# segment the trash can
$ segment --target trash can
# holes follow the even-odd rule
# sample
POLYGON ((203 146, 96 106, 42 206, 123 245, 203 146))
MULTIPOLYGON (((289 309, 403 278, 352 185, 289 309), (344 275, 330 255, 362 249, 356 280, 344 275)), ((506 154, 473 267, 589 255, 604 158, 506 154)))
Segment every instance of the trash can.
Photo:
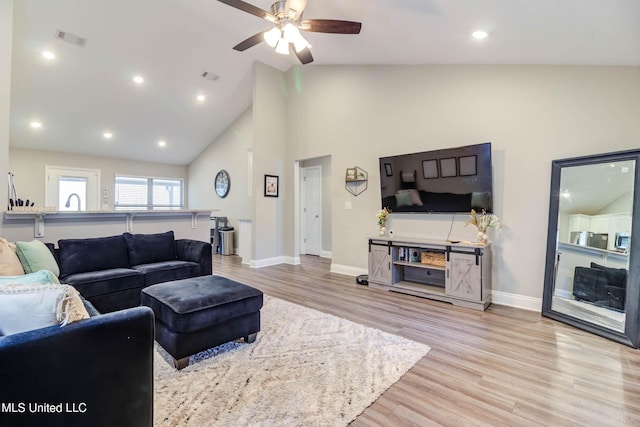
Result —
POLYGON ((220 237, 220 254, 225 255, 234 255, 234 227, 222 227, 219 229, 220 237))

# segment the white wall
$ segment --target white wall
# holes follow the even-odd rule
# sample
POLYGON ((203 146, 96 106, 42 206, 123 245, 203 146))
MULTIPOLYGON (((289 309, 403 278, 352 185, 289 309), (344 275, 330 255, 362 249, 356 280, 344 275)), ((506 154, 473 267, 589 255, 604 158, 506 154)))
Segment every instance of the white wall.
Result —
MULTIPOLYGON (((108 187, 110 209, 114 209, 114 192, 115 174, 123 174, 135 176, 147 176, 183 179, 185 187, 188 187, 187 176, 187 166, 163 164, 77 154, 15 148, 9 148, 9 164, 11 172, 15 175, 14 179, 17 191, 21 199, 34 201, 37 206, 45 206, 45 165, 97 169, 101 170, 101 196, 103 188, 108 187)), ((185 190, 185 206, 190 207, 186 195, 188 190, 185 190)))
POLYGON ((285 236, 293 222, 287 221, 287 211, 293 207, 293 163, 286 164, 284 160, 286 144, 285 137, 285 126, 287 122, 285 97, 282 73, 261 63, 254 63, 253 123, 253 138, 254 168, 253 179, 254 187, 253 260, 260 260, 265 264, 280 262, 283 255, 293 256, 292 242, 285 242, 285 236), (264 174, 279 176, 279 197, 264 197, 264 174))
MULTIPOLYGON (((640 138, 640 67, 537 66, 316 66, 290 70, 287 74, 289 88, 287 102, 287 161, 331 154, 333 171, 333 264, 365 269, 367 265, 367 237, 376 233, 375 215, 380 203, 378 157, 458 146, 491 141, 493 148, 494 209, 505 225, 499 235, 493 235, 494 247, 493 290, 507 298, 512 294, 535 299, 542 296, 547 227, 551 160, 555 159, 635 148, 640 138), (369 190, 355 198, 345 191, 342 171, 356 164, 369 172, 369 190), (345 210, 343 203, 352 201, 353 210, 345 210)), ((472 229, 462 227, 467 216, 436 215, 414 216, 393 214, 388 226, 395 234, 445 238, 453 220, 452 239, 473 239, 472 229)))
POLYGON ((251 228, 239 227, 239 220, 253 220, 253 197, 249 195, 249 182, 252 171, 249 170, 248 155, 253 149, 253 133, 252 110, 250 107, 240 116, 210 145, 188 166, 189 198, 191 208, 211 210, 214 216, 227 217, 229 226, 234 227, 234 252, 246 254, 245 258, 250 257, 252 244, 250 236, 240 236, 242 230, 251 235, 251 228), (214 182, 216 174, 223 169, 229 173, 230 183, 228 195, 221 199, 215 192, 214 182), (240 242, 250 247, 240 248, 240 242))
POLYGON ((629 191, 612 202, 596 213, 598 214, 621 213, 629 213, 631 216, 633 213, 633 192, 629 191))
MULTIPOLYGON (((13 16, 13 0, 1 0, 0 3, 0 180, 0 212, 6 209, 8 198, 8 188, 6 179, 9 168, 8 164, 9 142, 10 104, 11 70, 11 63, 13 16)), ((0 235, 2 235, 2 225, 0 222, 0 235)))
POLYGON ((248 152, 253 144, 252 108, 249 108, 213 143, 202 152, 188 167, 190 209, 211 209, 216 216, 226 216, 237 233, 238 219, 253 219, 252 199, 249 195, 249 187, 248 152), (230 177, 230 189, 228 195, 224 198, 220 198, 215 192, 214 182, 216 174, 222 169, 226 170, 230 177))

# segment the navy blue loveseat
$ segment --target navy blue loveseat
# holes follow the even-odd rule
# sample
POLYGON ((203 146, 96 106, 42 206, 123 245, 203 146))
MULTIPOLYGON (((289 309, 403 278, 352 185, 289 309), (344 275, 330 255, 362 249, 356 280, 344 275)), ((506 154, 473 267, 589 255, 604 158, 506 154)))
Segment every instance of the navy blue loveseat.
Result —
POLYGON ((1 426, 92 426, 151 427, 153 423, 153 380, 154 316, 152 310, 147 307, 138 307, 100 315, 86 300, 85 306, 92 317, 78 321, 63 327, 56 325, 0 337, 0 376, 2 380, 0 422, 1 426))
POLYGON ((212 274, 212 253, 210 243, 186 239, 175 239, 173 231, 163 233, 151 234, 137 234, 125 233, 121 235, 97 238, 59 240, 57 249, 48 243, 60 268, 60 282, 74 286, 100 313, 111 312, 140 305, 140 293, 143 288, 158 283, 212 274))

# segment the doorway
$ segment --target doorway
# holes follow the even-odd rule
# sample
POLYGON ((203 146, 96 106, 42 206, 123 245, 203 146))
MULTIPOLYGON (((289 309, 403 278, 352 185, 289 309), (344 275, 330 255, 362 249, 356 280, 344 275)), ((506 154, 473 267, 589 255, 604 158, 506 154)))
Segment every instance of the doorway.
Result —
POLYGON ((296 206, 296 253, 320 256, 324 258, 331 258, 332 236, 331 156, 323 156, 315 158, 297 161, 296 168, 297 189, 296 206))
POLYGON ((302 175, 301 197, 302 205, 301 209, 302 215, 302 238, 301 253, 309 255, 320 255, 322 248, 322 166, 312 166, 310 167, 303 167, 301 171, 302 175))

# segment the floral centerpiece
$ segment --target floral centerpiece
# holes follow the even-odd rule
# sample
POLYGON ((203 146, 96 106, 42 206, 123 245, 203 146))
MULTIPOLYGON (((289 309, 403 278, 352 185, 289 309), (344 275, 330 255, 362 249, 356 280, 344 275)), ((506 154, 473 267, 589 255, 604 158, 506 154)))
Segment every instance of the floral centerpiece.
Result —
POLYGON ((386 222, 388 218, 388 216, 390 212, 387 208, 388 207, 384 207, 384 208, 378 211, 376 215, 377 223, 380 229, 379 233, 380 235, 384 235, 386 231, 386 222))
POLYGON ((469 216, 469 220, 465 222, 465 226, 468 225, 473 225, 477 227, 478 231, 477 235, 477 239, 478 243, 486 244, 488 238, 487 231, 489 227, 500 228, 500 220, 497 215, 493 214, 489 214, 483 209, 481 214, 477 214, 475 210, 472 209, 469 216))

